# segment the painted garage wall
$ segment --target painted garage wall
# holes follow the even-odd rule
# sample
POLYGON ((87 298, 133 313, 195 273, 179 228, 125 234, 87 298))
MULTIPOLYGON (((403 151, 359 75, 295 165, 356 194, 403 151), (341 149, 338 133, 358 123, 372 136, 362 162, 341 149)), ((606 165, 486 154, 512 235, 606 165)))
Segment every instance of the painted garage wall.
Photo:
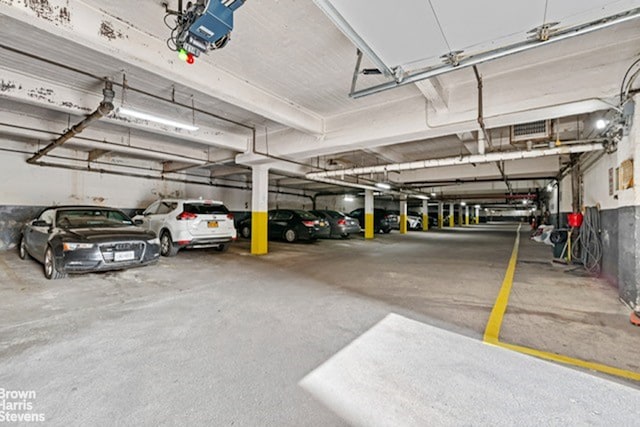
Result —
POLYGON ((622 138, 615 152, 604 155, 588 169, 583 171, 583 205, 588 206, 598 206, 600 210, 602 251, 602 276, 617 287, 621 298, 633 307, 640 307, 640 268, 639 264, 640 244, 640 190, 637 183, 640 175, 640 109, 636 108, 632 126, 628 135, 622 138), (626 159, 635 159, 634 168, 635 187, 623 190, 615 189, 615 170, 626 159), (610 168, 614 171, 613 189, 610 191, 609 174, 610 168))
MULTIPOLYGON (((50 205, 83 204, 118 207, 126 211, 144 208, 157 199, 163 197, 195 198, 200 197, 223 201, 231 211, 251 211, 251 190, 244 190, 122 176, 29 165, 24 154, 0 152, 0 250, 12 249, 16 246, 22 224, 31 219, 43 208, 50 205)), ((311 209, 311 200, 306 197, 271 193, 269 199, 269 207, 274 206, 311 209)))

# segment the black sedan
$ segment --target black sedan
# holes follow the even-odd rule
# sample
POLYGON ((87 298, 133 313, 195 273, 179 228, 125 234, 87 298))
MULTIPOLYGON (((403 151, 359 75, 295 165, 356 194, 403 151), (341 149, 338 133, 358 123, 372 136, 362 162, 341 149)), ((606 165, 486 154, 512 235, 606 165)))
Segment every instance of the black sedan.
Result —
POLYGON ((352 218, 341 212, 330 210, 312 210, 311 213, 320 218, 323 218, 330 223, 330 233, 328 237, 348 238, 350 234, 355 234, 360 233, 361 229, 357 219, 352 218))
MULTIPOLYGON (((391 230, 391 216, 386 210, 379 208, 375 208, 373 214, 374 212, 374 232, 380 232, 389 233, 391 230)), ((363 230, 365 229, 365 208, 360 208, 355 210, 348 214, 348 216, 357 219, 360 225, 363 230)))
MULTIPOLYGON (((306 240, 313 241, 317 240, 320 229, 320 220, 309 212, 303 210, 287 209, 281 209, 277 210, 270 210, 268 213, 268 239, 282 239, 290 243, 299 240, 306 240)), ((248 218, 240 223, 239 231, 241 236, 248 239, 251 235, 251 218, 248 218)))
POLYGON ((60 206, 45 208, 39 216, 24 226, 19 246, 19 257, 25 260, 29 255, 44 264, 44 271, 46 279, 56 279, 65 277, 67 273, 80 273, 121 269, 158 262, 160 248, 159 241, 154 233, 135 226, 132 220, 118 209, 87 206, 60 206))

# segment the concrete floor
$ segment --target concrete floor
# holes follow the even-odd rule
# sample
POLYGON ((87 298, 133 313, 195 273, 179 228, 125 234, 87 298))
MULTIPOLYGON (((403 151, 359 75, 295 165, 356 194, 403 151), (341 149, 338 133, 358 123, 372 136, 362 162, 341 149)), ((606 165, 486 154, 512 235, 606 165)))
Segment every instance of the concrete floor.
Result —
MULTIPOLYGON (((485 225, 424 233, 378 235, 372 243, 359 237, 306 244, 270 243, 271 254, 259 258, 248 254, 249 242, 239 241, 227 253, 188 251, 154 266, 111 273, 84 275, 53 282, 44 279, 41 266, 34 261, 21 261, 13 251, 0 254, 0 388, 37 391, 33 412, 44 413, 51 425, 177 424, 210 425, 344 425, 343 421, 298 385, 303 378, 392 312, 480 341, 505 273, 515 237, 514 225, 485 225)), ((550 248, 529 241, 523 232, 513 289, 502 328, 501 340, 638 372, 640 329, 628 324, 629 310, 617 301, 617 291, 599 280, 582 277, 550 262, 550 248)), ((637 383, 593 373, 601 377, 640 392, 637 383)))

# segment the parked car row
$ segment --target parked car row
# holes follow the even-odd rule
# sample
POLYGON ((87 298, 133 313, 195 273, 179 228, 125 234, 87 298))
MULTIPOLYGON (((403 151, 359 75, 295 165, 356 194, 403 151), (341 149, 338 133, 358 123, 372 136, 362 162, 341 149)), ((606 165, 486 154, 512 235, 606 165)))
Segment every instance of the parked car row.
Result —
POLYGON ((156 263, 160 256, 175 256, 180 249, 213 247, 224 252, 237 237, 232 216, 221 201, 166 199, 152 203, 141 215, 131 218, 119 209, 91 206, 60 206, 47 208, 23 227, 19 244, 19 257, 25 260, 29 255, 44 265, 45 278, 56 279, 64 277, 69 273, 79 273, 116 270, 156 263))
MULTIPOLYGON (((326 238, 339 237, 344 238, 361 231, 359 223, 354 219, 338 211, 324 210, 307 211, 292 209, 277 209, 268 211, 268 239, 281 239, 288 242, 294 242, 300 240, 313 241, 319 238, 326 238)), ((251 236, 252 225, 250 216, 239 223, 239 231, 241 236, 247 238, 251 236)))
MULTIPOLYGON (((78 273, 115 270, 156 263, 160 256, 172 257, 185 248, 213 248, 222 252, 228 250, 230 243, 237 238, 234 216, 222 202, 198 199, 162 199, 153 203, 140 214, 131 218, 119 209, 93 206, 61 206, 45 208, 38 216, 23 227, 19 247, 19 258, 26 259, 29 255, 44 265, 45 278, 54 279, 63 277, 70 273, 78 273)), ((365 225, 364 209, 357 209, 348 214, 332 210, 316 210, 276 209, 268 212, 268 238, 294 242, 300 240, 314 241, 320 238, 347 238, 352 234, 360 233, 365 225)), ((374 211, 374 231, 389 233, 397 220, 397 215, 376 207, 374 211)), ((242 237, 250 238, 252 230, 251 215, 246 216, 236 224, 242 237)), ((412 228, 421 227, 421 216, 418 222, 413 223, 412 228)))

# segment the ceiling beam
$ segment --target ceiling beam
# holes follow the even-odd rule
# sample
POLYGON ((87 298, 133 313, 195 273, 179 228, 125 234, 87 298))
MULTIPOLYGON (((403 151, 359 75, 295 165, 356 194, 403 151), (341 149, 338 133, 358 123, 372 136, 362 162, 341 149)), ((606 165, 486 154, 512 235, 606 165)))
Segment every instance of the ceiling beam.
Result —
MULTIPOLYGON (((93 92, 78 91, 62 85, 39 78, 28 76, 0 67, 3 79, 6 83, 4 90, 0 91, 0 99, 39 107, 76 116, 84 116, 91 112, 101 102, 103 98, 99 91, 93 92)), ((155 123, 137 119, 122 120, 110 115, 101 119, 99 123, 109 123, 119 127, 137 129, 160 135, 169 136, 204 145, 230 149, 237 152, 246 150, 249 141, 247 133, 233 133, 221 129, 201 126, 198 131, 190 132, 155 123)))
POLYGON ((92 149, 88 154, 88 162, 93 162, 104 156, 112 153, 113 152, 109 150, 97 149, 92 149))
MULTIPOLYGON (((73 7, 65 20, 56 20, 36 7, 17 2, 0 2, 0 24, 12 19, 50 33, 52 40, 56 36, 74 44, 78 44, 95 51, 101 52, 119 62, 123 61, 130 66, 137 67, 170 81, 177 81, 200 92, 305 133, 320 134, 324 132, 324 121, 321 116, 290 101, 279 97, 259 88, 242 78, 226 71, 214 65, 204 57, 191 66, 177 59, 176 53, 168 49, 165 41, 152 36, 129 23, 109 15, 98 8, 94 8, 80 1, 73 2, 73 7), (99 30, 104 27, 106 21, 112 30, 107 34, 99 30)), ((69 4, 68 0, 48 0, 47 5, 49 10, 68 10, 69 4)), ((171 31, 167 28, 167 38, 171 31)), ((157 2, 155 7, 162 8, 157 2)))
POLYGON ((421 81, 414 83, 427 100, 431 108, 436 111, 445 112, 448 110, 448 100, 444 89, 437 77, 421 81))

